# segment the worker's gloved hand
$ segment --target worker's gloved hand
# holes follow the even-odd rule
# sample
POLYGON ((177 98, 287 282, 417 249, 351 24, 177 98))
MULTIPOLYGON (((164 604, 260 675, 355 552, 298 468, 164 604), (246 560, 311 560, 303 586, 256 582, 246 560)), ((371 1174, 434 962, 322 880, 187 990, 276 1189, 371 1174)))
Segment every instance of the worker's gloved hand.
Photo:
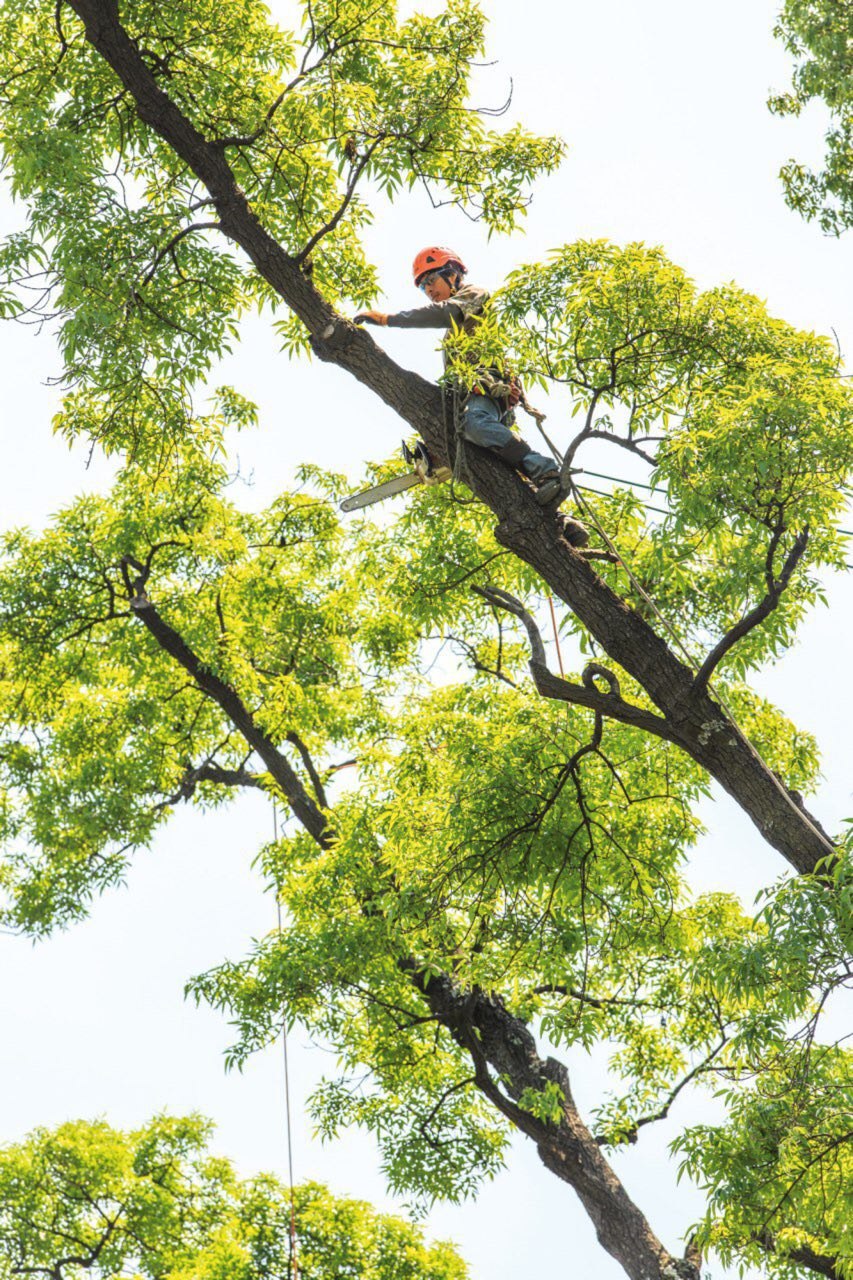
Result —
POLYGON ((492 398, 499 400, 509 400, 512 389, 511 384, 497 379, 491 379, 483 384, 485 393, 492 398))
POLYGON ((379 311, 371 310, 357 314, 353 319, 353 323, 357 325, 369 324, 382 326, 387 324, 387 314, 379 311))

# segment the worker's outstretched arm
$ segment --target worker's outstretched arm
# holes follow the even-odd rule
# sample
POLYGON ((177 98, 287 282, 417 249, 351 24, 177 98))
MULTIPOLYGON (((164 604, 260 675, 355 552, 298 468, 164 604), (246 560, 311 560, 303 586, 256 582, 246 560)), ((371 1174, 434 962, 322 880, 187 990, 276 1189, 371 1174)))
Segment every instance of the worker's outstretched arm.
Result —
POLYGON ((373 310, 362 312, 354 317, 354 323, 406 328, 450 329, 453 324, 461 325, 463 318, 463 310, 452 302, 448 302, 389 314, 373 310))

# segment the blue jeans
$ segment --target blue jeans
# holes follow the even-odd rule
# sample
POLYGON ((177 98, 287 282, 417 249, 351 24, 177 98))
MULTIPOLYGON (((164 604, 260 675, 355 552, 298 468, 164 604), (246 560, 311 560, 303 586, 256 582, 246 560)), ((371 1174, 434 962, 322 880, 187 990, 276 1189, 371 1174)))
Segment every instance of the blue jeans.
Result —
MULTIPOLYGON (((465 402, 462 414, 462 423, 464 438, 484 448, 499 448, 517 439, 504 423, 500 405, 494 400, 484 395, 470 394, 465 402)), ((521 466, 526 475, 534 481, 540 481, 547 474, 554 474, 557 468, 553 459, 531 451, 524 457, 521 466)))

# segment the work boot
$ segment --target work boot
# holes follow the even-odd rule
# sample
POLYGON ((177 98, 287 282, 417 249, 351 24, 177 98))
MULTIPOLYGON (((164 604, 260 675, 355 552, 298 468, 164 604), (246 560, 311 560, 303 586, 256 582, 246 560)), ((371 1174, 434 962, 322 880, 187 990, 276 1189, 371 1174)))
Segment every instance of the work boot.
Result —
POLYGON ((554 470, 533 481, 536 488, 536 500, 541 505, 547 505, 562 494, 563 492, 558 471, 554 470))
POLYGON ((558 470, 554 469, 540 478, 535 478, 528 473, 524 465, 525 460, 533 452, 523 439, 513 438, 504 445, 493 448, 494 452, 504 461, 527 476, 535 488, 537 501, 543 506, 560 496, 561 488, 558 470))

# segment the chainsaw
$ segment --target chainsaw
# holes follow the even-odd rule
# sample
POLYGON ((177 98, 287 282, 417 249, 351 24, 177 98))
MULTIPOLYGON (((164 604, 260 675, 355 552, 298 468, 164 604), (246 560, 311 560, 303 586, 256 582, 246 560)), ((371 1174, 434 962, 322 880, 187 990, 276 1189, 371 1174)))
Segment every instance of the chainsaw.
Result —
POLYGON ((402 447, 403 459, 412 468, 409 472, 395 477, 385 482, 363 490, 343 500, 340 505, 340 510, 347 512, 363 508, 385 499, 419 484, 431 485, 447 481, 451 476, 451 469, 445 466, 436 466, 425 445, 419 441, 411 448, 404 441, 402 447))

